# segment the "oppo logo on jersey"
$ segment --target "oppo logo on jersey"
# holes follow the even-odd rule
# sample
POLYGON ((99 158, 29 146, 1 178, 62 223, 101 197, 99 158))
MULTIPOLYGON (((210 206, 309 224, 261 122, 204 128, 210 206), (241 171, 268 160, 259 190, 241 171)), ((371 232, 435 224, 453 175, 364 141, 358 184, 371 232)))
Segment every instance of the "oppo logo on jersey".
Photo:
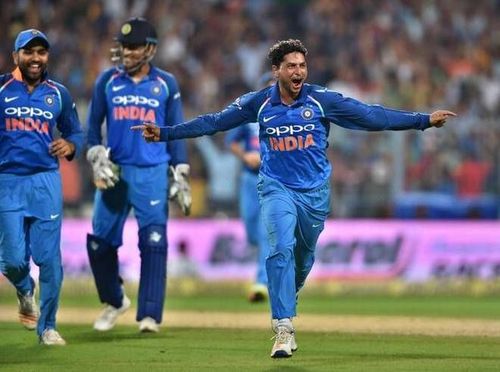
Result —
POLYGON ((20 117, 26 116, 31 117, 42 117, 49 120, 53 119, 53 113, 49 111, 45 111, 39 108, 22 106, 23 107, 7 107, 4 111, 5 115, 20 117))
POLYGON ((266 128, 266 133, 270 135, 275 135, 279 136, 283 134, 289 134, 293 135, 295 133, 299 133, 305 131, 311 131, 315 129, 315 125, 313 124, 308 124, 303 126, 301 125, 290 125, 286 126, 270 127, 266 128))
POLYGON ((147 105, 155 108, 159 107, 160 103, 158 100, 141 96, 127 95, 125 96, 114 96, 112 99, 113 104, 118 105, 147 105))

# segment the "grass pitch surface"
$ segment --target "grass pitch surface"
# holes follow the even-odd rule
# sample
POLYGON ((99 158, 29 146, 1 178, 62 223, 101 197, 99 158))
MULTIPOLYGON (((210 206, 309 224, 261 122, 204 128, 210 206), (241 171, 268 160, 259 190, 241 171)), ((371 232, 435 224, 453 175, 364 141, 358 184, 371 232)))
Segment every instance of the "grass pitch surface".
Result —
POLYGON ((70 343, 65 347, 43 347, 35 343, 33 332, 22 330, 18 324, 0 323, 0 370, 9 371, 282 371, 498 371, 500 364, 500 338, 491 338, 354 335, 335 333, 321 333, 299 332, 297 338, 299 349, 292 358, 284 360, 274 360, 269 357, 271 345, 270 332, 249 330, 176 328, 165 330, 158 334, 139 334, 136 327, 119 327, 107 333, 98 333, 84 325, 60 325, 60 331, 70 343))
POLYGON ((0 283, 0 371, 260 371, 500 371, 500 365, 500 329, 500 297, 495 293, 477 293, 445 291, 441 293, 414 293, 410 291, 345 291, 332 293, 328 288, 306 288, 299 302, 299 316, 296 323, 299 349, 292 358, 284 360, 272 360, 269 355, 272 344, 268 318, 268 304, 250 305, 245 298, 245 291, 241 284, 208 285, 204 284, 170 283, 165 315, 165 323, 159 334, 140 334, 134 321, 136 287, 127 285, 127 291, 133 302, 133 307, 126 315, 130 320, 121 319, 112 331, 100 334, 92 329, 92 320, 101 308, 92 283, 66 281, 61 298, 59 330, 68 343, 67 347, 46 347, 38 345, 34 332, 25 331, 16 321, 16 304, 14 290, 5 283, 0 283), (490 328, 481 333, 481 329, 472 336, 446 336, 406 334, 410 326, 415 327, 417 332, 430 324, 422 323, 422 319, 441 327, 463 329, 473 321, 490 328), (198 326, 200 321, 223 316, 221 320, 208 326, 198 326), (317 320, 311 332, 309 319, 317 320), (72 321, 64 320, 69 312, 72 321), (377 328, 383 322, 387 323, 385 327, 377 328), (332 328, 329 321, 337 322, 332 328))

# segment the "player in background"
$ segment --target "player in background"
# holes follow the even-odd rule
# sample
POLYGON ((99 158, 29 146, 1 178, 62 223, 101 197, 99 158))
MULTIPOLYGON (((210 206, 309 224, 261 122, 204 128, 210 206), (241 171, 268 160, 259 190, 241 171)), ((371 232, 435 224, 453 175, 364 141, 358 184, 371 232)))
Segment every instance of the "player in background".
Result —
MULTIPOLYGON (((195 119, 174 127, 166 126, 159 127, 151 122, 132 128, 141 131, 146 141, 153 142, 207 135, 226 130, 258 120, 262 163, 260 168, 258 189, 262 215, 270 246, 270 253, 266 263, 273 329, 276 335, 270 355, 275 358, 290 357, 297 347, 292 319, 296 315, 297 295, 312 267, 317 240, 322 230, 330 208, 330 176, 332 169, 326 154, 329 130, 332 123, 349 129, 373 131, 418 129, 423 130, 432 127, 441 127, 454 112, 439 109, 431 114, 395 110, 378 105, 369 105, 330 90, 324 87, 305 83, 307 76, 306 49, 300 40, 289 40, 279 41, 269 51, 272 71, 277 83, 271 87, 243 95, 221 112, 199 116, 195 119)), ((170 123, 161 122, 164 126, 170 123)))
POLYGON ((185 214, 189 213, 191 197, 188 181, 189 169, 184 141, 173 141, 153 146, 145 144, 140 135, 129 130, 129 126, 146 121, 159 121, 174 125, 183 121, 181 97, 177 82, 173 75, 154 66, 151 61, 156 52, 158 43, 156 29, 143 18, 132 18, 122 25, 116 39, 118 46, 113 51, 113 59, 118 65, 102 72, 96 81, 89 109, 87 138, 88 144, 87 159, 91 163, 96 187, 92 225, 93 232, 87 236, 87 251, 100 301, 106 306, 93 325, 98 332, 112 329, 119 315, 124 313, 132 304, 124 292, 119 271, 118 249, 122 244, 123 229, 129 212, 133 208, 138 224, 139 248, 141 261, 137 316, 140 332, 158 332, 162 317, 166 287, 167 233, 168 202, 167 193, 179 203, 185 214), (101 125, 106 120, 106 142, 101 133, 101 125), (168 176, 170 162, 171 175, 170 190, 168 176))
MULTIPOLYGON (((240 214, 245 226, 245 230, 248 244, 258 248, 257 269, 255 281, 250 290, 250 293, 248 298, 250 302, 261 302, 266 300, 268 295, 267 286, 267 275, 265 263, 269 252, 269 246, 265 229, 260 216, 260 206, 258 202, 257 186, 259 170, 261 162, 260 156, 259 133, 259 122, 253 122, 235 128, 229 131, 225 138, 226 146, 231 150, 234 155, 240 159, 243 165, 240 178, 239 206, 240 214)), ((270 85, 275 82, 272 73, 268 72, 261 77, 257 86, 262 88, 270 85)))
POLYGON ((17 35, 12 56, 16 67, 14 71, 0 76, 0 267, 1 271, 16 288, 19 305, 19 319, 28 330, 36 329, 41 345, 66 345, 65 341, 56 330, 56 318, 63 275, 60 246, 63 209, 62 188, 58 157, 71 160, 82 152, 83 134, 73 99, 64 86, 48 78, 47 70, 50 44, 45 34, 35 29, 27 29, 17 35), (30 257, 39 268, 40 302, 40 313, 37 308, 35 296, 35 281, 30 275, 30 257), (54 137, 55 127, 60 132, 59 138, 54 137))

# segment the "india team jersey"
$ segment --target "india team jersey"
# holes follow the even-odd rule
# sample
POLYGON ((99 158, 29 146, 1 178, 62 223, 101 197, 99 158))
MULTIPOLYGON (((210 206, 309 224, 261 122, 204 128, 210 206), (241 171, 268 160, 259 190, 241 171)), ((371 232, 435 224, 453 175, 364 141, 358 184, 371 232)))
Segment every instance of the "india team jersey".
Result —
POLYGON ((142 124, 143 122, 166 123, 174 125, 183 121, 181 98, 177 82, 171 74, 152 66, 150 73, 136 84, 125 72, 117 68, 112 68, 105 71, 98 77, 94 89, 87 122, 88 130, 88 146, 99 145, 103 143, 101 129, 102 124, 106 118, 106 144, 111 150, 111 161, 123 165, 149 166, 167 162, 173 157, 175 164, 188 162, 184 141, 175 141, 167 146, 163 144, 148 144, 141 137, 140 133, 130 130, 130 126, 142 124))
POLYGON ((172 127, 161 128, 160 140, 195 137, 230 129, 254 121, 259 122, 259 136, 262 162, 260 173, 277 180, 286 186, 298 190, 311 190, 323 184, 330 177, 331 167, 326 154, 328 136, 331 123, 350 129, 371 131, 415 129, 425 129, 430 126, 428 114, 409 112, 391 109, 378 105, 369 105, 316 85, 304 84, 296 101, 290 105, 284 104, 281 100, 277 84, 257 92, 252 92, 240 97, 225 109, 217 113, 203 115, 186 123, 172 127))
POLYGON ((54 139, 53 133, 55 127, 59 130, 61 137, 75 144, 76 155, 80 153, 83 145, 83 135, 75 104, 66 88, 60 84, 44 77, 41 83, 30 93, 22 78, 20 70, 16 69, 12 73, 0 75, 0 173, 8 173, 22 175, 27 175, 39 172, 58 169, 58 159, 49 153, 49 145, 54 139))

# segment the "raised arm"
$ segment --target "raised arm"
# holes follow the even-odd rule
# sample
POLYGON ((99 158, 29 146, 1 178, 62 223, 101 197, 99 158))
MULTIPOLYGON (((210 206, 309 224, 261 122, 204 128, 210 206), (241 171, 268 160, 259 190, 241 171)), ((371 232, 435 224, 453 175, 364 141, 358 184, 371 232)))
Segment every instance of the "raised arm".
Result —
POLYGON ((254 93, 250 93, 239 98, 220 112, 202 115, 187 122, 172 126, 158 126, 153 123, 144 123, 141 125, 131 127, 132 130, 141 130, 145 140, 149 142, 165 141, 186 138, 192 138, 207 135, 211 135, 217 132, 224 131, 231 129, 249 122, 256 121, 257 117, 257 113, 254 93))
POLYGON ((398 110, 378 105, 367 104, 351 98, 342 96, 341 94, 326 89, 324 90, 316 90, 314 96, 322 106, 325 112, 325 117, 332 122, 340 126, 350 129, 373 131, 388 130, 426 129, 432 126, 439 127, 443 126, 447 119, 457 115, 449 110, 440 110, 436 111, 431 114, 398 110))

